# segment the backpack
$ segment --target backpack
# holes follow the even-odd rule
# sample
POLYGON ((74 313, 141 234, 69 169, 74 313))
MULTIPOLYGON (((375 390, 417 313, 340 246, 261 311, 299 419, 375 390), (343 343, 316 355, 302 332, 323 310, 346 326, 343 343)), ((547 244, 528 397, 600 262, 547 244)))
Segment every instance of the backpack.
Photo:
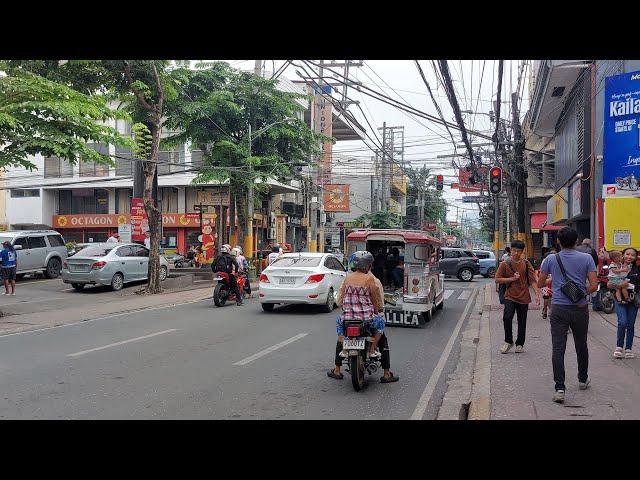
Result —
POLYGON ((221 254, 217 258, 212 267, 215 272, 221 272, 232 273, 232 263, 227 255, 221 254))
MULTIPOLYGON (((500 304, 505 304, 505 295, 508 288, 510 284, 506 284, 502 283, 504 284, 499 284, 498 293, 500 304)), ((530 284, 528 271, 529 263, 525 258, 526 274, 526 278, 528 288, 530 284)), ((513 270, 511 259, 507 259, 505 262, 511 271, 515 273, 514 268, 513 270)))

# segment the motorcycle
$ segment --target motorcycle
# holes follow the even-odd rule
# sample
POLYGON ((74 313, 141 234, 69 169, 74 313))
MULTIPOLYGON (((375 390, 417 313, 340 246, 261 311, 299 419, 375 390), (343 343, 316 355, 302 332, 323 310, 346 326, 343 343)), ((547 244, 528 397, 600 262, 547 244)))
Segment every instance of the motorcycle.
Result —
POLYGON ((633 173, 626 177, 616 177, 616 181, 618 188, 623 189, 628 189, 632 191, 636 191, 640 188, 640 183, 633 173))
POLYGON ((247 290, 247 278, 243 275, 239 275, 236 273, 229 274, 225 272, 216 272, 214 279, 217 283, 214 289, 213 297, 214 303, 218 308, 225 305, 227 301, 235 302, 237 301, 235 293, 232 293, 229 281, 229 275, 235 275, 239 290, 243 297, 247 290))
POLYGON ((355 391, 360 391, 364 385, 364 375, 365 371, 370 375, 376 372, 381 366, 380 359, 369 359, 370 345, 374 340, 370 331, 365 329, 364 322, 360 320, 344 320, 345 336, 343 343, 343 354, 348 358, 348 366, 344 369, 350 373, 352 380, 352 384, 355 391))
MULTIPOLYGON (((612 314, 615 309, 615 289, 610 289, 607 287, 608 283, 608 266, 604 266, 598 276, 597 304, 601 305, 603 313, 612 314)), ((629 300, 632 301, 635 294, 634 289, 629 289, 629 300)))

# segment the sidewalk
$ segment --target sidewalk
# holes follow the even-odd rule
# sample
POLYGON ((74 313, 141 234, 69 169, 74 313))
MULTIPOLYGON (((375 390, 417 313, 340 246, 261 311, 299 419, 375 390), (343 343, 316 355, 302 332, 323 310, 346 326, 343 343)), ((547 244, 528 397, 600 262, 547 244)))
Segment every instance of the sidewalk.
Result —
MULTIPOLYGON (((489 322, 491 367, 490 380, 490 419, 543 419, 547 420, 588 419, 640 419, 640 359, 613 359, 612 354, 616 340, 616 314, 607 315, 591 311, 588 336, 590 388, 585 391, 578 390, 576 355, 571 332, 568 336, 565 358, 566 381, 567 391, 564 405, 553 403, 554 384, 551 362, 551 341, 549 321, 541 318, 540 308, 532 304, 528 316, 525 349, 523 353, 515 354, 512 349, 508 354, 501 354, 499 350, 504 341, 504 332, 502 320, 503 306, 499 304, 495 286, 487 285, 486 304, 481 322, 489 322)), ((516 321, 514 317, 514 336, 516 331, 516 321)))

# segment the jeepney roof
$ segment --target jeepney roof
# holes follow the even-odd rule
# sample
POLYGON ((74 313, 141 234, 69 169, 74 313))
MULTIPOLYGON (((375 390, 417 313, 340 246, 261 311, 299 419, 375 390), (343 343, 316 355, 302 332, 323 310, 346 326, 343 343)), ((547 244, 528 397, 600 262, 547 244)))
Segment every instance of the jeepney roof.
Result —
POLYGON ((441 245, 442 242, 438 239, 427 235, 424 231, 416 230, 394 229, 356 229, 347 236, 347 240, 352 241, 382 240, 393 241, 402 241, 406 243, 429 244, 441 245))

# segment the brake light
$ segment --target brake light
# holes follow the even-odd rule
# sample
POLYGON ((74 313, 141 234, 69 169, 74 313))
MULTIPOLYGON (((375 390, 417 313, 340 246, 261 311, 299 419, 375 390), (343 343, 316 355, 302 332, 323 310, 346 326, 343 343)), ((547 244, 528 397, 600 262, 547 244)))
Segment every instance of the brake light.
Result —
POLYGON ((325 275, 326 274, 316 274, 309 276, 309 277, 305 283, 308 284, 318 283, 322 281, 325 275))
POLYGON ((360 335, 360 327, 356 326, 349 326, 348 328, 347 326, 346 335, 348 337, 356 337, 360 335))
POLYGON ((107 262, 103 261, 99 261, 92 264, 91 269, 100 269, 106 266, 107 262))
POLYGON ((262 273, 259 278, 259 282, 266 283, 270 283, 270 282, 266 274, 262 273))

